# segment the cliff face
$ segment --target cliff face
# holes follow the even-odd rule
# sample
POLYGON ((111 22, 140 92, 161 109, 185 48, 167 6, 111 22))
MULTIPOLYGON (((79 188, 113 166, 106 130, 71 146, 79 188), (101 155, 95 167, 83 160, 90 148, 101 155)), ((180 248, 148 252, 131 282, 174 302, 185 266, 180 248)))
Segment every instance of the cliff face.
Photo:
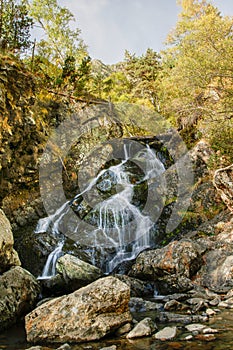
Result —
POLYGON ((14 57, 6 56, 0 56, 0 205, 13 224, 19 219, 16 211, 24 208, 26 203, 32 203, 34 199, 39 198, 38 173, 38 160, 43 151, 44 147, 52 126, 55 125, 65 109, 64 105, 57 103, 52 97, 41 91, 39 77, 33 76, 22 63, 14 57))

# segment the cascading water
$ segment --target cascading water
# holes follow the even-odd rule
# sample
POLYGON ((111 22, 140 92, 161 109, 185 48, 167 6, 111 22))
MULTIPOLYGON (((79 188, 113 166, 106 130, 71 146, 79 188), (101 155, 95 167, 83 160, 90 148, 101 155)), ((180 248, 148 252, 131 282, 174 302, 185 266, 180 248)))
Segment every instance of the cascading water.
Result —
MULTIPOLYGON (((98 174, 80 193, 76 195, 72 201, 67 202, 52 215, 46 218, 40 220, 36 229, 36 233, 48 231, 49 227, 52 233, 59 236, 62 224, 64 233, 64 221, 71 207, 75 212, 80 217, 84 207, 88 207, 87 202, 96 191, 104 197, 97 204, 91 205, 84 216, 82 213, 82 225, 84 222, 84 230, 79 222, 72 230, 79 236, 84 235, 89 243, 89 249, 93 249, 93 264, 97 263, 94 252, 97 246, 104 256, 106 256, 105 249, 109 248, 111 252, 102 267, 106 274, 110 272, 119 264, 123 261, 135 258, 139 252, 150 246, 150 231, 154 224, 154 222, 149 212, 140 208, 144 200, 144 205, 147 198, 135 199, 137 190, 142 197, 147 195, 145 193, 148 188, 148 184, 155 183, 165 170, 164 166, 155 153, 148 145, 131 156, 130 151, 124 144, 124 154, 123 159, 105 169, 101 170, 98 174), (85 228, 87 223, 88 229, 85 228)), ((56 257, 61 254, 64 241, 56 247, 56 249, 49 256, 41 277, 48 277, 55 273, 55 265, 56 257)))

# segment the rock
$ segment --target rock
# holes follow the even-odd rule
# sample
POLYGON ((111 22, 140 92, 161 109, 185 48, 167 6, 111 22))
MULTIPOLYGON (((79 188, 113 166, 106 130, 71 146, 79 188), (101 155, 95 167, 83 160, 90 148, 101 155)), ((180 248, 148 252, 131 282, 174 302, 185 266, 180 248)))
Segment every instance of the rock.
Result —
POLYGON ((71 292, 77 289, 87 285, 93 282, 99 278, 103 275, 100 269, 90 264, 85 262, 74 256, 69 254, 65 254, 65 255, 61 257, 57 260, 56 267, 57 272, 61 275, 66 285, 67 285, 66 290, 68 289, 71 292))
POLYGON ((203 334, 214 334, 220 332, 216 329, 215 329, 208 327, 210 328, 204 328, 202 331, 203 334))
POLYGON ((115 333, 116 336, 121 336, 125 334, 130 332, 132 328, 132 327, 131 323, 127 323, 118 329, 117 330, 115 333))
POLYGON ((193 336, 191 335, 189 335, 185 337, 184 340, 189 341, 193 339, 193 336))
POLYGON ((213 182, 215 186, 219 192, 223 201, 232 212, 233 212, 233 164, 229 166, 224 168, 222 168, 217 170, 214 175, 214 179, 213 182))
POLYGON ((43 350, 43 347, 39 346, 33 346, 27 349, 25 350, 43 350))
POLYGON ((165 303, 164 308, 164 310, 169 311, 175 310, 178 311, 183 311, 188 309, 189 308, 188 306, 181 303, 176 300, 172 299, 174 300, 171 300, 165 303))
POLYGON ((199 332, 203 330, 206 326, 205 326, 201 324, 188 324, 190 325, 186 325, 185 327, 188 331, 193 332, 197 332, 195 331, 199 332))
POLYGON ((205 263, 200 270, 197 275, 197 282, 213 291, 219 293, 227 293, 233 286, 233 272, 232 268, 233 262, 232 247, 227 248, 225 247, 221 249, 217 249, 217 248, 206 253, 203 258, 205 261, 205 263))
POLYGON ((36 280, 29 272, 18 266, 12 268, 0 276, 0 329, 8 328, 12 325, 22 316, 29 312, 33 307, 39 294, 39 286, 36 280))
POLYGON ((163 304, 159 303, 152 302, 141 298, 132 297, 131 299, 130 297, 129 307, 131 312, 143 312, 160 310, 163 308, 163 304))
POLYGON ((215 315, 217 313, 215 311, 209 308, 207 309, 205 310, 207 311, 205 311, 208 316, 211 317, 215 315))
POLYGON ((175 313, 165 312, 160 312, 157 317, 161 323, 164 323, 168 322, 171 323, 181 323, 188 324, 194 322, 204 322, 208 321, 208 317, 207 316, 197 315, 188 315, 175 313))
POLYGON ((126 284, 113 277, 109 276, 98 280, 68 295, 57 298, 43 304, 26 316, 25 320, 25 324, 27 336, 27 340, 31 342, 45 341, 54 343, 59 342, 78 342, 98 340, 117 329, 126 323, 131 322, 132 318, 128 306, 130 295, 130 289, 126 284))
POLYGON ((192 289, 193 285, 190 279, 198 270, 202 264, 201 247, 196 243, 190 240, 184 240, 177 241, 173 241, 164 248, 147 251, 142 252, 137 258, 130 272, 130 276, 132 276, 144 280, 151 280, 155 282, 158 289, 161 294, 165 294, 183 292, 192 289))
POLYGON ((10 267, 15 266, 20 266, 21 264, 17 253, 14 249, 13 247, 14 241, 10 223, 9 221, 2 210, 0 208, 0 274, 1 274, 8 270, 10 267))
POLYGON ((218 305, 218 307, 222 308, 233 309, 233 297, 230 298, 220 302, 218 305))
POLYGON ((127 284, 130 288, 130 291, 131 297, 140 297, 153 296, 154 292, 154 287, 152 283, 142 281, 138 279, 130 277, 126 275, 122 275, 116 274, 117 275, 113 275, 118 278, 123 282, 127 284))
POLYGON ((112 345, 112 346, 102 348, 99 350, 117 350, 117 346, 116 345, 112 345))
POLYGON ((58 348, 55 350, 70 350, 71 348, 69 344, 67 343, 66 343, 62 345, 58 348))
POLYGON ((163 341, 170 340, 176 337, 177 333, 177 328, 175 327, 166 327, 161 330, 162 331, 157 332, 154 336, 155 339, 161 340, 163 341))
POLYGON ((141 321, 128 333, 127 338, 130 339, 143 337, 150 336, 155 330, 157 328, 151 318, 147 317, 141 321))

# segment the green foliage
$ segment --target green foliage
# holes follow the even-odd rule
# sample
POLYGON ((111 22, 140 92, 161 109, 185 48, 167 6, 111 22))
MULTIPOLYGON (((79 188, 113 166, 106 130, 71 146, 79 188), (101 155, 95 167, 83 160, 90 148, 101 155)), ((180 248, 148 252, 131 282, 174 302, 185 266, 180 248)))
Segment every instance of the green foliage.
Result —
POLYGON ((126 51, 125 56, 125 61, 124 68, 127 77, 131 85, 131 92, 132 96, 139 98, 148 99, 158 112, 159 111, 157 82, 158 74, 160 70, 160 56, 155 52, 151 49, 147 49, 146 53, 139 57, 133 55, 126 51))
POLYGON ((190 133, 191 137, 195 139, 199 136, 201 131, 202 136, 212 141, 214 147, 220 149, 224 152, 228 152, 230 148, 226 147, 229 137, 229 128, 232 129, 233 102, 233 63, 232 59, 233 55, 233 17, 223 17, 215 7, 205 0, 181 0, 183 8, 176 27, 167 40, 168 48, 163 54, 163 69, 160 78, 160 100, 162 107, 162 113, 174 121, 180 130, 190 133), (222 138, 222 142, 215 143, 219 138, 219 125, 221 125, 222 138))
POLYGON ((80 31, 78 28, 73 30, 70 27, 70 22, 74 20, 74 16, 72 14, 67 8, 59 6, 56 0, 40 0, 42 1, 32 0, 28 6, 30 15, 32 16, 34 20, 43 30, 46 37, 37 44, 38 55, 48 60, 59 67, 62 68, 67 57, 72 57, 72 56, 81 61, 86 55, 86 48, 80 36, 80 31))
POLYGON ((0 0, 0 50, 4 52, 5 51, 11 51, 20 52, 25 50, 30 47, 31 43, 30 38, 30 31, 32 24, 32 18, 28 14, 27 6, 24 0, 20 1, 6 0, 0 0))

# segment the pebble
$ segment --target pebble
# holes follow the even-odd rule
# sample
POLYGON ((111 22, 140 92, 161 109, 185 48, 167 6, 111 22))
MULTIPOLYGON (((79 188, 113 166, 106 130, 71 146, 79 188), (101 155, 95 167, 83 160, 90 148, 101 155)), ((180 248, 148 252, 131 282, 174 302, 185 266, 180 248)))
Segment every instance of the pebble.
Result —
POLYGON ((189 341, 193 339, 193 336, 191 335, 189 335, 185 337, 184 340, 189 341))
POLYGON ((117 350, 117 346, 116 345, 112 345, 112 346, 102 348, 99 350, 117 350))
POLYGON ((210 328, 204 328, 202 332, 204 334, 214 334, 220 332, 216 329, 215 329, 208 327, 210 328))
POLYGON ((151 318, 147 317, 141 321, 127 334, 127 338, 130 339, 142 337, 149 336, 155 331, 156 327, 154 323, 151 318))
POLYGON ((199 332, 203 330, 203 329, 207 327, 201 324, 196 323, 194 324, 190 324, 185 326, 185 327, 188 331, 193 332, 197 331, 199 332))
POLYGON ((164 341, 166 340, 170 340, 174 338, 175 338, 175 337, 177 333, 177 327, 166 327, 164 328, 160 331, 155 334, 154 337, 156 339, 164 341))
POLYGON ((206 314, 210 317, 214 316, 216 313, 215 311, 209 308, 206 310, 206 314))

